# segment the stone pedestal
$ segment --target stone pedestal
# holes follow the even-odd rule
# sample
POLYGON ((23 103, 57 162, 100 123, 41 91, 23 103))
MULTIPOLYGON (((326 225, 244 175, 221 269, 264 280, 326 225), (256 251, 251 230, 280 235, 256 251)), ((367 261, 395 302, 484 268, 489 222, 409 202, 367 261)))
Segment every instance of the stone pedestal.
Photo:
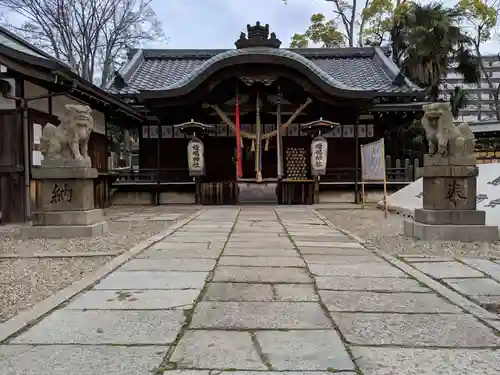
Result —
POLYGON ((42 164, 42 168, 37 168, 32 171, 33 178, 40 181, 40 191, 37 210, 33 215, 33 226, 23 228, 21 235, 27 238, 41 237, 48 238, 87 237, 103 235, 107 230, 107 224, 102 210, 94 207, 94 180, 98 174, 97 170, 84 164, 72 161, 56 166, 54 162, 49 161, 42 164))
POLYGON ((488 242, 498 241, 499 237, 498 227, 485 225, 486 217, 485 212, 476 210, 477 180, 478 170, 475 157, 442 157, 438 156, 430 157, 426 155, 421 174, 423 178, 423 209, 415 209, 414 220, 406 220, 404 224, 404 235, 424 240, 437 240, 471 242, 477 241, 488 242))

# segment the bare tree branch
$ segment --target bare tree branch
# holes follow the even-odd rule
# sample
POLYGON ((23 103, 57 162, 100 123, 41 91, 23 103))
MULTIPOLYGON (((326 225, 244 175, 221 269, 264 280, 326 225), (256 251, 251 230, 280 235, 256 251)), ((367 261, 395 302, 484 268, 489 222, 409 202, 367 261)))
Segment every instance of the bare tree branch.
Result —
POLYGON ((2 22, 10 29, 40 48, 65 62, 84 78, 90 81, 96 81, 99 85, 104 86, 119 64, 123 63, 127 52, 127 48, 142 46, 146 41, 165 41, 161 26, 151 6, 151 0, 0 0, 0 8, 20 15, 26 20, 21 26, 2 22))

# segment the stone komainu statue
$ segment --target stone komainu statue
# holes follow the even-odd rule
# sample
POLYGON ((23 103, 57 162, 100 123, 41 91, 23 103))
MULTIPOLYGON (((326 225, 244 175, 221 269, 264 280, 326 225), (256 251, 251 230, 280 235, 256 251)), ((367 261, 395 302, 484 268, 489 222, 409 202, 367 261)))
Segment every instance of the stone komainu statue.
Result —
POLYGON ((62 118, 59 126, 47 123, 43 130, 40 141, 41 151, 45 159, 60 160, 80 160, 91 161, 88 152, 88 142, 94 126, 91 107, 84 105, 79 105, 67 104, 65 107, 66 113, 62 118))
POLYGON ((474 148, 475 140, 474 135, 467 122, 455 125, 453 116, 451 110, 451 104, 444 102, 438 102, 429 104, 423 106, 424 114, 421 123, 425 131, 429 146, 429 156, 439 155, 444 156, 470 156, 474 154, 474 148))

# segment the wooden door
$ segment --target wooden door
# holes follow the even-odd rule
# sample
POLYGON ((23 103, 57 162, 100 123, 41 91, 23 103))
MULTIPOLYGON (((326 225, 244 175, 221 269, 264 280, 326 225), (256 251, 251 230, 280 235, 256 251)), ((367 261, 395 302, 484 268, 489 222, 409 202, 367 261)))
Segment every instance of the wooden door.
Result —
POLYGON ((0 209, 2 224, 20 222, 24 221, 25 210, 24 207, 24 174, 23 151, 23 141, 21 121, 21 112, 13 110, 0 111, 0 209))

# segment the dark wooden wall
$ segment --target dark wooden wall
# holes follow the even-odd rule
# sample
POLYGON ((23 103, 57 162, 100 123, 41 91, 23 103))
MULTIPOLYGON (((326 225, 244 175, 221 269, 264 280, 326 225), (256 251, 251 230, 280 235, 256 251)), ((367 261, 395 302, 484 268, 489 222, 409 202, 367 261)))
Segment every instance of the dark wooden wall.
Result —
POLYGON ((108 153, 108 144, 109 142, 106 136, 98 133, 92 132, 90 138, 89 142, 89 146, 88 152, 92 162, 92 167, 97 169, 99 173, 107 173, 108 153))
MULTIPOLYGON (((229 181, 235 179, 236 171, 235 158, 236 146, 234 137, 219 137, 209 136, 203 138, 205 148, 206 180, 213 181, 229 181)), ((170 138, 160 140, 160 166, 161 170, 160 177, 161 181, 180 182, 192 181, 188 174, 187 151, 188 138, 170 138)), ((359 159, 359 147, 357 151, 355 138, 328 138, 328 169, 350 169, 352 175, 356 166, 356 151, 359 159)), ((156 180, 158 149, 158 139, 141 139, 139 152, 140 156, 140 169, 150 173, 152 179, 156 180)), ((270 141, 267 152, 265 148, 265 141, 262 142, 262 178, 275 178, 277 174, 276 140, 274 136, 270 141)), ((243 178, 255 178, 255 152, 251 150, 251 140, 244 139, 244 147, 242 153, 243 178)), ((309 157, 311 138, 307 136, 283 136, 283 148, 295 147, 305 148, 309 157)), ((358 144, 360 145, 377 140, 381 137, 377 135, 371 138, 358 138, 358 144)), ((350 179, 355 179, 353 174, 350 179)))
POLYGON ((104 208, 109 207, 109 190, 108 167, 108 154, 109 142, 106 136, 98 133, 93 132, 90 137, 88 148, 89 146, 88 152, 92 163, 92 167, 97 169, 99 173, 98 178, 94 182, 94 202, 96 208, 104 208))
POLYGON ((23 136, 22 132, 20 112, 15 110, 2 110, 0 113, 0 210, 2 214, 2 223, 22 222, 24 219, 24 172, 23 149, 23 136))

